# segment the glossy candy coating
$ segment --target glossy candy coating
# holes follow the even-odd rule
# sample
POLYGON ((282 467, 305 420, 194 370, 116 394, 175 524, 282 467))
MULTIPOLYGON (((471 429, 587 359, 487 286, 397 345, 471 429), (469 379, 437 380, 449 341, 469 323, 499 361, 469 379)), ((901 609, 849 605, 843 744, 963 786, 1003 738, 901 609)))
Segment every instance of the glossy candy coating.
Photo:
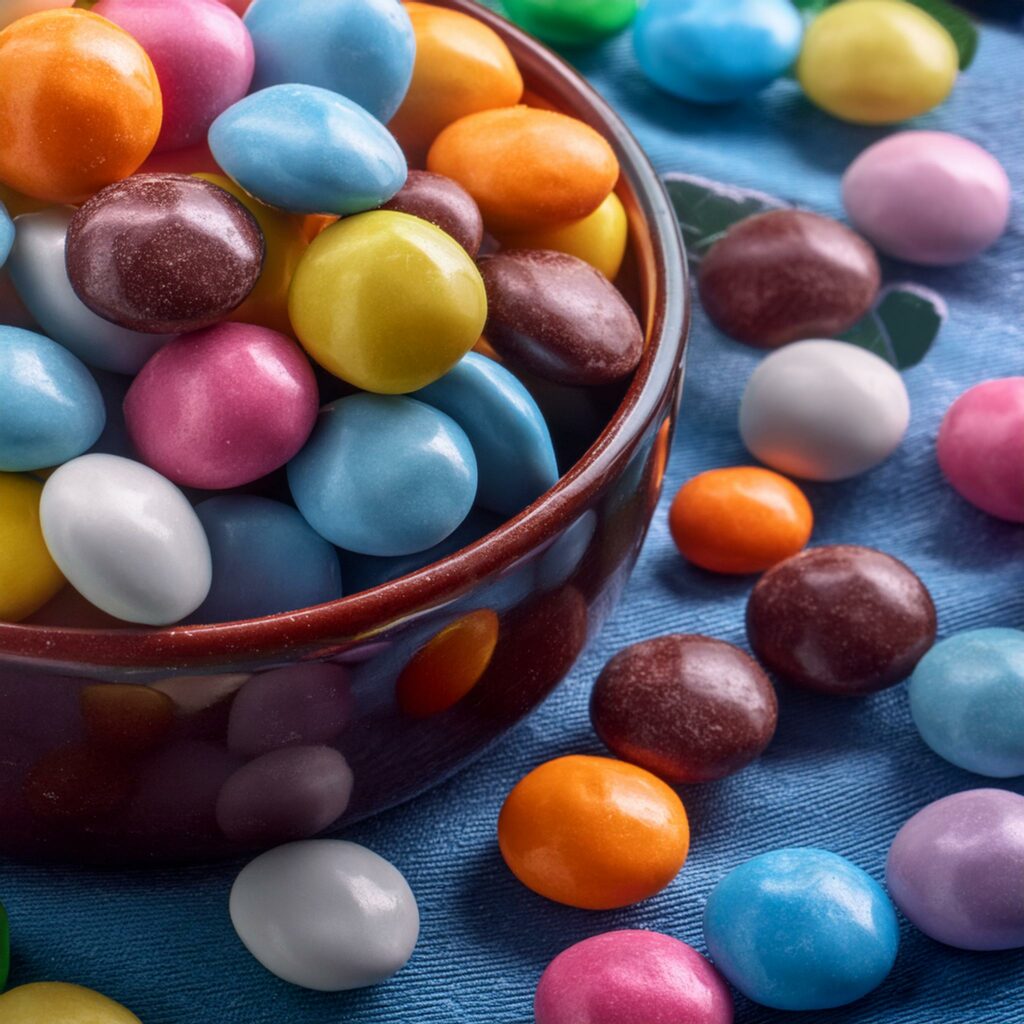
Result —
POLYGON ((290 289, 289 310, 296 334, 310 356, 332 374, 364 390, 388 394, 412 392, 435 381, 453 367, 478 340, 486 320, 487 300, 481 275, 465 250, 446 233, 419 218, 391 211, 376 211, 343 220, 323 231, 313 240, 298 266, 290 289))
POLYGON ((0 31, 0 180, 18 191, 54 202, 80 202, 98 190, 135 172, 152 150, 161 128, 162 104, 156 72, 141 46, 121 29, 97 15, 81 10, 61 9, 33 14, 0 31))
POLYGON ((515 250, 484 258, 479 262, 488 298, 487 340, 502 356, 545 379, 561 384, 590 386, 618 381, 634 370, 643 353, 644 339, 638 318, 617 289, 596 269, 576 257, 550 251, 515 250))
POLYGON ((222 323, 177 337, 161 349, 137 375, 125 398, 124 409, 128 432, 143 461, 179 485, 221 490, 251 482, 284 465, 298 452, 311 433, 317 417, 319 399, 315 376, 306 356, 291 338, 252 324, 222 323))
POLYGON ((707 782, 729 776, 760 756, 774 735, 778 715, 775 691, 760 667, 744 652, 730 644, 704 636, 670 635, 649 639, 624 648, 608 662, 595 683, 590 702, 590 718, 599 737, 616 756, 636 764, 674 784, 707 782))
POLYGON ((976 789, 954 794, 929 804, 911 818, 898 832, 889 851, 885 880, 895 903, 913 924, 931 938, 957 948, 973 950, 1002 950, 1024 948, 1024 888, 1020 885, 1024 869, 1024 796, 999 789, 976 789))
POLYGON ((92 990, 61 982, 39 982, 20 986, 0 995, 0 1019, 6 1024, 40 1024, 45 1021, 55 1024, 141 1024, 138 1018, 123 1006, 92 990))
POLYGON ((413 30, 403 4, 390 0, 254 0, 245 14, 244 23, 251 34, 257 59, 252 91, 277 85, 299 83, 319 87, 349 98, 385 124, 394 113, 405 95, 412 75, 415 49, 413 30))
POLYGON ((43 485, 28 476, 0 473, 0 622, 18 622, 42 607, 64 586, 64 578, 46 547, 39 521, 39 503, 43 485))
POLYGON ((835 696, 860 696, 887 688, 907 678, 936 638, 936 615, 933 601, 920 579, 904 563, 873 549, 848 544, 811 548, 770 569, 755 585, 746 610, 747 635, 751 648, 767 669, 795 686, 835 696))
POLYGON ((41 525, 51 556, 74 587, 96 606, 123 621, 165 626, 186 617, 203 602, 211 583, 210 549, 200 522, 184 495, 166 479, 142 464, 113 455, 88 454, 63 465, 52 474, 44 486, 40 508, 41 525))
POLYGON ((603 910, 627 906, 648 898, 668 886, 684 864, 689 846, 689 828, 685 809, 675 792, 655 776, 630 764, 601 757, 572 755, 545 762, 525 776, 507 796, 498 820, 498 839, 503 859, 518 879, 533 891, 557 902, 585 909, 603 910))
POLYGON ((0 201, 0 268, 6 263, 15 240, 15 227, 6 207, 0 201))
POLYGON ((893 967, 900 941, 896 913, 881 886, 858 866, 833 853, 811 847, 775 850, 750 859, 726 875, 710 893, 704 915, 704 935, 713 963, 737 989, 755 1002, 780 1010, 819 1010, 845 1005, 861 998, 882 983, 893 967))
POLYGON ((858 321, 874 304, 880 281, 880 268, 870 245, 848 228, 827 216, 787 208, 756 215, 736 223, 708 251, 701 262, 698 279, 701 302, 711 321, 731 338, 759 348, 775 348, 796 340, 838 335, 858 321))
POLYGON ((192 176, 173 174, 137 175, 107 187, 77 210, 70 221, 66 239, 66 264, 71 284, 79 298, 98 315, 128 329, 152 333, 181 333, 210 325, 236 308, 252 290, 262 269, 264 241, 256 220, 233 196, 212 184, 192 176))
POLYGON ((504 0, 503 6, 509 17, 532 35, 556 46, 590 46, 626 28, 637 14, 637 0, 504 0))
POLYGON ((739 428, 744 444, 753 455, 782 473, 811 480, 832 481, 847 479, 870 470, 888 458, 899 447, 910 421, 910 403, 900 372, 875 354, 850 344, 831 340, 806 340, 772 353, 757 366, 748 382, 740 404, 739 428))
POLYGON ((672 937, 652 931, 623 930, 606 932, 578 942, 555 957, 542 974, 534 1000, 535 1024, 636 1024, 640 1022, 686 1022, 690 1024, 733 1024, 733 1001, 721 976, 695 949, 672 937))
POLYGON ((427 221, 446 233, 461 245, 471 257, 475 257, 479 251, 483 236, 483 221, 478 207, 470 195, 457 183, 440 175, 425 171, 411 170, 401 190, 381 208, 388 210, 405 213, 427 221))
POLYGON ((896 0, 859 0, 828 7, 808 25, 796 67, 797 77, 809 99, 836 117, 858 124, 891 124, 921 115, 941 103, 952 89, 958 74, 958 51, 952 38, 943 26, 919 7, 896 0))
POLYGON ((634 30, 634 43, 638 62, 645 75, 663 90, 688 101, 709 104, 726 103, 752 96, 785 74, 799 54, 804 27, 800 14, 790 0, 649 0, 638 15, 634 30))
POLYGON ((340 840, 320 840, 288 844, 261 855, 243 869, 231 889, 230 908, 232 923, 245 946, 270 971, 291 983, 322 991, 339 991, 376 984, 400 970, 411 956, 419 934, 419 914, 414 895, 398 869, 363 846, 340 840))
POLYGON ((844 173, 842 184, 843 204, 852 223, 881 250, 897 258, 924 265, 955 265, 971 259, 996 242, 1006 229, 1010 211, 1010 183, 1004 168, 989 152, 969 140, 946 132, 908 131, 889 136, 864 150, 844 173))

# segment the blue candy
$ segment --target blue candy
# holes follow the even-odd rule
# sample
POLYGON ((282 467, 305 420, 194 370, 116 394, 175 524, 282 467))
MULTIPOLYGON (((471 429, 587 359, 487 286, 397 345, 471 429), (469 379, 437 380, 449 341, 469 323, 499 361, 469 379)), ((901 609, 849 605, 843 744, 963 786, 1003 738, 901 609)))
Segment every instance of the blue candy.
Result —
POLYGON ((910 712, 923 739, 937 754, 959 767, 988 777, 1007 778, 1024 775, 1024 632, 1008 628, 986 628, 956 634, 933 647, 918 664, 909 683, 910 712))
POLYGON ((4 204, 0 201, 0 267, 4 266, 15 240, 15 227, 4 204))
POLYGON ((802 18, 791 0, 650 0, 635 19, 634 46, 641 69, 650 80, 669 93, 694 102, 715 104, 735 101, 757 93, 785 73, 798 56, 803 32, 802 18))
POLYGON ((315 85, 277 85, 249 95, 224 111, 212 124, 207 141, 218 165, 241 187, 268 205, 299 213, 350 214, 377 208, 399 191, 406 180, 407 168, 403 152, 387 129, 355 102, 315 85))
POLYGON ((748 999, 779 1010, 815 1010, 841 1006, 859 999, 878 986, 890 972, 898 951, 899 931, 895 911, 881 886, 855 864, 833 853, 811 847, 776 850, 751 859, 729 873, 712 891, 704 913, 704 935, 713 963, 748 999))
POLYGON ((468 436, 479 462, 477 505, 507 517, 513 516, 558 482, 558 468, 548 427, 536 402, 515 376, 494 361, 476 353, 468 353, 449 373, 412 396, 444 412, 458 423, 468 436))
POLYGON ((408 397, 359 394, 325 405, 306 447, 288 464, 288 481, 298 509, 317 532, 342 548, 361 554, 395 556, 411 554, 438 545, 462 523, 473 504, 477 487, 477 462, 470 443, 462 429, 444 413, 408 397))
POLYGON ((59 465, 87 451, 102 433, 105 420, 105 407, 99 388, 87 368, 66 349, 42 335, 15 327, 0 326, 0 471, 24 471, 59 465))
POLYGON ((381 122, 388 122, 400 105, 410 84, 415 56, 415 39, 411 21, 398 0, 254 0, 243 19, 252 37, 255 55, 254 91, 278 84, 300 83, 322 87, 342 95, 362 106, 381 122))

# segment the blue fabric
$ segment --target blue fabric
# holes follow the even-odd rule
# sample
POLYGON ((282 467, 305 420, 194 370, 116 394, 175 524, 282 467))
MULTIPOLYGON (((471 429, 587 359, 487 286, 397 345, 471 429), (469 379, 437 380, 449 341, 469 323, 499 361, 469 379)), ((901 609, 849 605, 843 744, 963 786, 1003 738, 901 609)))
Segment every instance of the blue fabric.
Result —
MULTIPOLYGON (((751 581, 716 578, 685 567, 674 551, 666 527, 667 502, 681 482, 700 470, 747 461, 735 429, 738 396, 759 355, 716 335, 697 314, 690 350, 685 400, 662 502, 636 572, 618 611, 567 682, 544 707, 474 766, 425 797, 351 830, 348 836, 396 862, 420 898, 422 938, 411 964, 392 981, 371 991, 333 996, 305 992, 272 979, 246 954, 232 932, 227 913, 227 892, 240 864, 166 871, 105 872, 0 864, 0 897, 8 906, 15 946, 12 983, 61 978, 94 987, 131 1005, 146 1024, 528 1024, 536 980, 551 957, 576 940, 616 927, 658 928, 703 949, 699 918, 709 889, 731 868, 752 855, 785 845, 815 845, 841 853, 881 880, 888 843, 905 819, 935 797, 989 783, 943 762, 926 748, 911 725, 904 686, 865 700, 838 701, 785 691, 778 738, 758 763, 730 780, 682 792, 695 834, 692 853, 680 876, 666 891, 640 907, 594 914, 553 905, 523 889, 503 867, 495 842, 495 822, 502 797, 525 772, 546 758, 570 752, 600 752, 585 711, 591 681, 610 654, 631 641, 671 631, 704 632, 743 644, 742 612, 751 581)), ((963 389, 985 378, 1024 373, 1024 247, 1022 241, 1024 129, 1020 105, 1024 39, 1006 24, 986 27, 979 56, 946 105, 918 125, 961 132, 991 149, 1018 180, 1013 230, 992 252, 963 269, 933 272, 895 266, 891 274, 937 287, 950 302, 950 319, 930 357, 906 374, 914 411, 909 436, 895 458, 871 474, 844 484, 809 487, 817 518, 815 543, 849 542, 873 544, 909 562, 929 585, 938 605, 942 635, 977 626, 1024 626, 1024 528, 997 522, 965 504, 940 480, 933 443, 943 410, 963 389)), ((758 100, 729 109, 696 109, 654 93, 635 69, 627 35, 577 61, 628 119, 661 171, 682 170, 753 186, 838 215, 838 175, 857 152, 884 132, 842 125, 803 103, 792 83, 782 83, 758 100)), ((800 1017, 816 1024, 1024 1024, 1022 953, 961 953, 933 943, 904 922, 897 968, 883 987, 853 1007, 800 1017)), ((771 1024, 798 1019, 737 999, 737 1024, 771 1024)), ((1024 780, 997 784, 1024 792, 1024 780)))

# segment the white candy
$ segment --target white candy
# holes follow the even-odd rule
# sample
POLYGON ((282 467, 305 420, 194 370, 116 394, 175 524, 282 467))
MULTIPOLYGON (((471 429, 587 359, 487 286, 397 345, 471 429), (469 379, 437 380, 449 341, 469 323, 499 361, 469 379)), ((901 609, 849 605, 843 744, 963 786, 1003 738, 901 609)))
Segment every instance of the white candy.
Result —
POLYGON ((88 454, 67 462, 56 470, 44 485, 40 506, 41 527, 51 556, 72 585, 98 608, 125 621, 154 625, 173 624, 193 611, 204 601, 211 584, 211 558, 207 538, 198 517, 181 491, 163 476, 138 462, 108 454, 88 454))
POLYGON ((898 447, 908 427, 910 412, 909 398, 899 372, 881 358, 850 343, 828 340, 808 340, 785 346, 766 357, 750 377, 740 406, 739 429, 745 445, 755 457, 777 470, 793 476, 822 481, 843 480, 865 472, 886 459, 898 447))
POLYGON ((325 839, 296 842, 277 847, 253 860, 239 874, 230 893, 230 916, 237 934, 250 953, 268 970, 290 983, 321 991, 339 991, 374 985, 393 975, 409 960, 419 936, 419 914, 415 898, 402 874, 390 863, 357 843, 325 839))

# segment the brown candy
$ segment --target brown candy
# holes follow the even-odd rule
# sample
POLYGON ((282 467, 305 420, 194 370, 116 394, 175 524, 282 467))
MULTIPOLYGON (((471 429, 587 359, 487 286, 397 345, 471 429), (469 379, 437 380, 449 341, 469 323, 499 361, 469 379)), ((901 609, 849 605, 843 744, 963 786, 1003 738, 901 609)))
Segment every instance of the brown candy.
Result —
POLYGON ((773 348, 804 338, 831 338, 849 328, 872 307, 880 285, 880 269, 874 251, 864 239, 830 217, 786 208, 754 216, 737 223, 710 248, 700 265, 699 288, 702 305, 715 326, 734 339, 759 348, 773 348))
POLYGON ((747 635, 753 651, 767 668, 798 687, 838 696, 866 695, 891 686, 905 679, 936 640, 936 612, 925 585, 905 564, 886 554, 866 547, 839 545, 809 549, 784 561, 767 572, 755 586, 747 606, 747 635))
POLYGON ((401 190, 381 208, 388 210, 406 213, 432 223, 452 237, 474 258, 478 253, 483 239, 483 221, 477 204, 466 190, 450 178, 426 171, 411 170, 401 190))

